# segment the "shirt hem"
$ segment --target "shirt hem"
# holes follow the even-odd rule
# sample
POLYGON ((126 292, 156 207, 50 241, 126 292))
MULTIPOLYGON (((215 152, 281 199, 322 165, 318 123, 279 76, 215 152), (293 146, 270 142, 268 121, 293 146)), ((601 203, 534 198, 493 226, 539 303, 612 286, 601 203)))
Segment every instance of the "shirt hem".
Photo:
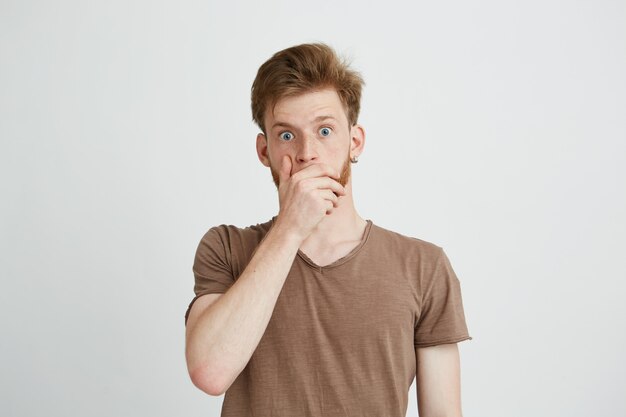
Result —
POLYGON ((454 337, 441 339, 433 341, 427 342, 421 342, 413 345, 417 348, 427 347, 432 346, 443 344, 454 343, 456 343, 467 340, 471 340, 474 338, 468 335, 462 335, 464 336, 460 336, 454 337))

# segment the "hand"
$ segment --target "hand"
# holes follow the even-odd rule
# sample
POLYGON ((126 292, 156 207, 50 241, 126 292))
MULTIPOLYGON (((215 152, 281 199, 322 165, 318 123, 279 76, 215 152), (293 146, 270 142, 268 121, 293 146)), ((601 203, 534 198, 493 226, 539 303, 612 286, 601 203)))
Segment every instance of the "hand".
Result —
POLYGON ((345 189, 338 181, 340 175, 335 169, 324 163, 310 165, 291 176, 292 164, 290 157, 285 155, 281 161, 281 165, 279 169, 279 198, 280 210, 277 222, 287 229, 296 233, 302 240, 306 239, 325 216, 330 215, 338 204, 339 197, 347 195, 345 189))

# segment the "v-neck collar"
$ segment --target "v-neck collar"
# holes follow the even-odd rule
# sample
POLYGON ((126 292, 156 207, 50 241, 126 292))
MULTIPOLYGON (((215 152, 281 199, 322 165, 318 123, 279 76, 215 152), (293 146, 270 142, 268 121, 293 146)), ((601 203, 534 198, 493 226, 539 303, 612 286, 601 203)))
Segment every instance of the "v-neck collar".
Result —
MULTIPOLYGON (((355 247, 346 255, 336 260, 330 264, 322 266, 318 265, 307 256, 302 250, 298 249, 297 255, 309 266, 314 269, 320 272, 323 272, 329 269, 336 267, 345 263, 358 254, 367 241, 369 237, 373 223, 371 219, 366 219, 367 223, 361 240, 359 244, 355 247)), ((277 216, 273 216, 271 220, 272 226, 277 216)))

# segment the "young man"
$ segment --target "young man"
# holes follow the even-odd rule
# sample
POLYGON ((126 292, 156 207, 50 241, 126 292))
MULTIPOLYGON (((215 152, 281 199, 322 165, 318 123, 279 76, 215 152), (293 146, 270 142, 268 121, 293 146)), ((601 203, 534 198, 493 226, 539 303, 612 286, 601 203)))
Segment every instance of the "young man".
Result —
POLYGON ((225 394, 221 416, 325 416, 405 416, 410 386, 415 377, 420 417, 461 416, 460 361, 456 343, 469 338, 461 297, 460 284, 442 247, 388 230, 358 216, 352 197, 351 165, 364 150, 365 131, 357 122, 363 80, 325 44, 302 44, 278 52, 260 67, 252 87, 252 117, 262 131, 255 140, 259 160, 270 169, 278 193, 280 212, 269 221, 243 228, 225 224, 213 227, 201 238, 194 261, 195 295, 186 313, 186 358, 191 379, 198 388, 211 395, 225 394))

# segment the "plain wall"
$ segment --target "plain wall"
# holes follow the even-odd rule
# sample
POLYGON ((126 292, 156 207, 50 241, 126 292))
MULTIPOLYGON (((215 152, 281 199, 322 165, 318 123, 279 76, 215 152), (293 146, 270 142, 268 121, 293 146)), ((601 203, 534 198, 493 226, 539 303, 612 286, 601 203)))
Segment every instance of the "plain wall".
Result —
MULTIPOLYGON (((276 51, 302 42, 324 41, 349 58, 365 79, 360 122, 366 129, 366 148, 353 169, 355 204, 360 215, 388 228, 444 247, 461 282, 467 324, 473 340, 460 343, 464 417, 591 416, 626 416, 625 322, 626 152, 626 7, 623 1, 582 1, 312 2, 0 1, 1 275, 0 414, 4 416, 218 416, 223 397, 210 397, 191 385, 184 359, 184 313, 193 296, 192 262, 199 239, 211 226, 223 223, 245 226, 266 221, 279 210, 277 196, 269 171, 257 159, 254 143, 258 128, 251 122, 250 87, 259 66, 276 51)), ((415 385, 411 386, 407 416, 417 416, 415 385)))

